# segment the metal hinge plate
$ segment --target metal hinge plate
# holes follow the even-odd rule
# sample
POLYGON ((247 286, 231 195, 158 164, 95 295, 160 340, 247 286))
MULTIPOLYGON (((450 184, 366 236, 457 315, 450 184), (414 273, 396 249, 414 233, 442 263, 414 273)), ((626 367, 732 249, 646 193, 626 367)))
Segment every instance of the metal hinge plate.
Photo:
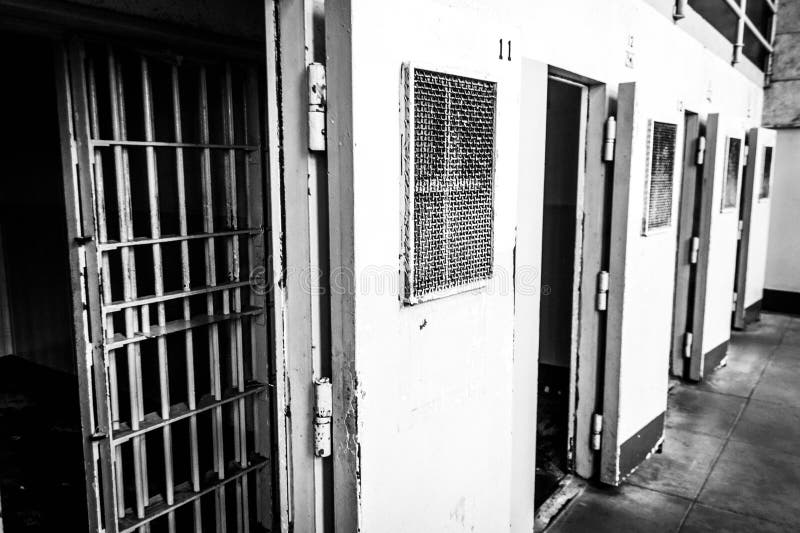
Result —
POLYGON ((691 239, 690 257, 689 260, 690 264, 695 264, 698 262, 700 243, 699 237, 695 236, 691 239))
POLYGON ((701 136, 698 139, 697 148, 696 165, 703 165, 706 148, 706 137, 701 136))
POLYGON ((598 311, 608 311, 608 272, 602 270, 597 273, 597 295, 595 299, 595 306, 598 311))
POLYGON ((596 413, 592 415, 591 436, 591 446, 592 450, 597 451, 601 450, 602 437, 603 423, 603 415, 596 413))
POLYGON ((604 138, 603 161, 610 162, 614 160, 615 145, 616 137, 616 121, 614 116, 609 116, 606 122, 604 132, 604 138))
POLYGON ((693 345, 693 332, 686 332, 684 338, 684 343, 683 354, 684 358, 689 359, 691 358, 692 351, 693 345))
POLYGON ((733 293, 732 302, 732 310, 735 312, 738 299, 738 294, 735 290, 733 293))
POLYGON ((743 233, 743 220, 739 220, 738 223, 738 234, 737 239, 740 240, 742 239, 743 233))
POLYGON ((332 411, 332 385, 330 379, 326 378, 322 378, 314 381, 314 395, 315 399, 314 420, 313 424, 314 430, 314 452, 317 457, 327 457, 331 455, 332 441, 331 431, 332 411))
POLYGON ((310 151, 326 151, 326 75, 325 66, 320 63, 312 63, 307 66, 308 74, 308 100, 309 104, 308 119, 309 136, 308 141, 310 151))

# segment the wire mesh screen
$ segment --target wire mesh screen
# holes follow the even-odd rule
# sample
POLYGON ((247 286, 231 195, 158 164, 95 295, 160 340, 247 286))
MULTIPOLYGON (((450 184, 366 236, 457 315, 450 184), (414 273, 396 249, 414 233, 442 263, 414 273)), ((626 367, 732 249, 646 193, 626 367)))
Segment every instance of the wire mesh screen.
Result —
POLYGON ((493 195, 496 83, 421 69, 413 69, 413 148, 413 175, 408 186, 411 190, 405 221, 414 228, 406 234, 406 253, 407 268, 406 300, 413 301, 435 293, 469 285, 491 277, 493 258, 493 195))
POLYGON ((647 213, 645 221, 645 231, 651 229, 669 227, 671 223, 676 142, 677 128, 675 124, 653 121, 652 126, 652 133, 650 149, 649 170, 649 187, 647 191, 647 213))
POLYGON ((726 167, 723 195, 723 209, 731 208, 735 208, 737 204, 738 185, 740 161, 741 139, 735 138, 728 138, 728 145, 726 167))
POLYGON ((762 178, 759 193, 759 199, 768 198, 770 193, 770 183, 772 164, 773 147, 769 146, 764 147, 763 168, 762 178))

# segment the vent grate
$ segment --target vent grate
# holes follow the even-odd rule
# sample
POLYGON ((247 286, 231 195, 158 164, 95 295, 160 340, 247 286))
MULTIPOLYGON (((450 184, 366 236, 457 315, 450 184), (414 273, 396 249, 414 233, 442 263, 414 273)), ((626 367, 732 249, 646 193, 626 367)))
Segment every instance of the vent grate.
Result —
POLYGON ((653 229, 670 227, 672 220, 673 186, 677 131, 677 124, 653 121, 651 125, 651 139, 649 165, 649 184, 647 190, 647 213, 645 219, 645 233, 653 229))
POLYGON ((761 185, 759 193, 759 199, 768 198, 770 193, 770 184, 772 165, 773 147, 769 146, 764 147, 763 169, 761 185))
POLYGON ((413 172, 408 186, 412 192, 406 214, 406 224, 413 224, 413 231, 406 230, 406 301, 415 302, 437 293, 471 285, 491 277, 493 260, 493 199, 496 83, 421 69, 413 69, 413 124, 407 125, 413 129, 413 172))
POLYGON ((725 179, 722 202, 723 201, 722 209, 734 208, 737 206, 738 186, 740 163, 741 143, 741 139, 735 138, 728 138, 728 144, 725 179))

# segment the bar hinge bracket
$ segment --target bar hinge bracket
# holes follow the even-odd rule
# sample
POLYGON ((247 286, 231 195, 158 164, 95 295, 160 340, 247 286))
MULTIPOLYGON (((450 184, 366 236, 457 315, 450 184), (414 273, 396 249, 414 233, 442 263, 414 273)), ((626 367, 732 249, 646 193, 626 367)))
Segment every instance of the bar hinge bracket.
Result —
POLYGON ((331 431, 332 413, 332 385, 330 379, 326 378, 322 378, 314 380, 314 395, 315 401, 313 426, 314 428, 314 452, 316 457, 327 457, 331 455, 332 441, 331 431))
POLYGON ((600 271, 597 276, 596 310, 601 311, 606 311, 608 306, 609 278, 609 273, 606 271, 600 271))
POLYGON ((324 64, 314 62, 308 65, 307 69, 308 75, 308 100, 309 104, 308 117, 308 142, 310 151, 326 151, 326 73, 324 64))

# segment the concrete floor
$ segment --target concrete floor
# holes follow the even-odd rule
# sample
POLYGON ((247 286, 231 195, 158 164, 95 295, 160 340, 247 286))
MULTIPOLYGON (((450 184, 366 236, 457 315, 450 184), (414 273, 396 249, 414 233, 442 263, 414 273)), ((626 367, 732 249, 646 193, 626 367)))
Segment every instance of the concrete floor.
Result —
POLYGON ((673 383, 670 394, 664 452, 650 458, 619 488, 589 487, 568 506, 546 531, 553 533, 568 532, 715 532, 768 533, 800 531, 800 317, 763 313, 761 322, 750 325, 746 332, 734 332, 726 367, 719 369, 700 384, 673 383))

